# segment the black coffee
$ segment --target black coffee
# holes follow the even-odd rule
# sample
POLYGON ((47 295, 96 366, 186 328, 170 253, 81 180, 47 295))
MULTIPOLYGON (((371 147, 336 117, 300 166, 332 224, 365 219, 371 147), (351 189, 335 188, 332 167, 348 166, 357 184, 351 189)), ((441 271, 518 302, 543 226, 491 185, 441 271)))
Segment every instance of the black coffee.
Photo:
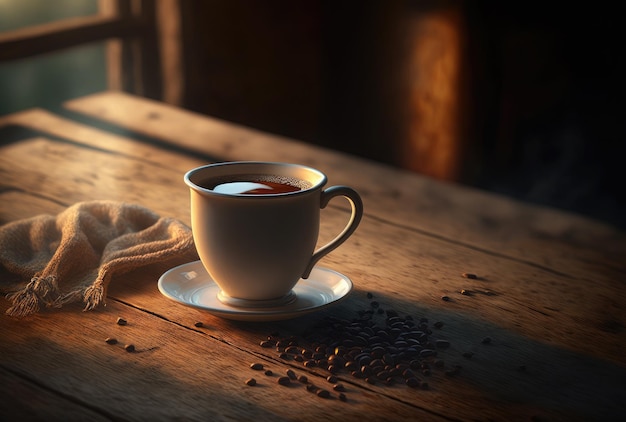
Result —
POLYGON ((255 195, 279 194, 299 191, 310 187, 310 183, 300 179, 282 176, 264 175, 249 175, 245 176, 239 176, 226 178, 212 179, 207 183, 203 183, 202 185, 218 193, 255 195))

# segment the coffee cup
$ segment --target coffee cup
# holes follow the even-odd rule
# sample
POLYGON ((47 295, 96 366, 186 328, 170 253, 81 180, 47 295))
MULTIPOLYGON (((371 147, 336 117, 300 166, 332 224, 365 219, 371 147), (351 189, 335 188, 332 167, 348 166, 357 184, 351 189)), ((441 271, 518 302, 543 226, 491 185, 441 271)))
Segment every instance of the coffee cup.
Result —
POLYGON ((359 225, 363 212, 362 200, 355 190, 346 186, 325 187, 328 178, 319 170, 298 164, 242 161, 216 163, 192 169, 185 174, 184 180, 190 189, 191 221, 194 241, 201 261, 211 278, 219 288, 218 299, 227 305, 245 307, 271 307, 284 305, 296 299, 293 288, 301 278, 306 279, 318 261, 349 238, 359 225), (319 233, 321 210, 335 197, 345 197, 351 206, 350 218, 343 230, 333 240, 316 250, 319 233))

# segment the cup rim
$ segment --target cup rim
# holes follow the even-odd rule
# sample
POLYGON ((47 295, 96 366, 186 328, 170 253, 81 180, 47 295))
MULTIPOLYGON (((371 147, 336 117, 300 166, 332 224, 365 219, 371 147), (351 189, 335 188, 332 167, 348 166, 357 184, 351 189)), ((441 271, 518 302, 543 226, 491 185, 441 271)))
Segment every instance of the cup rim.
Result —
MULTIPOLYGON (((197 167, 186 172, 184 176, 184 181, 191 189, 204 194, 234 198, 266 198, 292 196, 304 195, 318 189, 321 189, 327 182, 327 176, 322 172, 312 167, 300 164, 283 162, 257 161, 227 161, 225 162, 218 162, 197 167), (315 175, 317 179, 310 187, 297 191, 282 193, 270 193, 261 195, 255 194, 230 193, 216 192, 210 189, 201 186, 193 180, 194 176, 209 169, 223 169, 229 167, 243 167, 251 169, 247 174, 254 174, 265 173, 261 170, 251 171, 262 166, 278 166, 289 169, 293 172, 297 170, 301 172, 306 172, 315 175)), ((233 172, 232 175, 241 174, 246 174, 246 172, 233 172)), ((292 177, 303 178, 289 174, 292 177)), ((229 175, 225 172, 220 175, 229 175)), ((309 178, 304 180, 310 182, 309 178)), ((273 174, 268 171, 267 174, 273 174)), ((221 176, 216 174, 215 177, 221 176)))

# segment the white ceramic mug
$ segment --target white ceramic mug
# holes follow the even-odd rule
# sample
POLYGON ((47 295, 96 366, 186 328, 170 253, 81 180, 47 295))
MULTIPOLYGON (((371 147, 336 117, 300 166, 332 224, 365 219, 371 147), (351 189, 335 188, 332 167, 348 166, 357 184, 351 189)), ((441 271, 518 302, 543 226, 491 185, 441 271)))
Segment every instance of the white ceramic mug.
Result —
POLYGON ((204 267, 221 290, 218 296, 221 301, 230 305, 250 307, 279 306, 296 299, 292 289, 301 278, 307 278, 315 265, 320 259, 343 243, 357 228, 363 213, 362 200, 356 191, 346 186, 335 186, 323 189, 328 179, 323 173, 315 169, 297 164, 262 162, 223 162, 195 168, 185 174, 184 181, 191 189, 191 216, 194 241, 204 267), (221 193, 213 189, 214 185, 226 181, 239 181, 251 178, 256 180, 259 176, 304 181, 304 189, 286 193, 267 194, 221 193), (338 196, 346 197, 351 206, 351 216, 343 231, 325 246, 315 250, 319 235, 320 211, 333 198, 338 196))

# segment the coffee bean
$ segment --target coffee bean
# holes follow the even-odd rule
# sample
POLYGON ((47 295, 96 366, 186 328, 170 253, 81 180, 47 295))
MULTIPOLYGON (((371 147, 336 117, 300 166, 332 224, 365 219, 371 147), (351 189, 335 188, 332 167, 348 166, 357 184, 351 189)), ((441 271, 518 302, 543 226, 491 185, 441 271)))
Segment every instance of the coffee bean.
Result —
POLYGON ((269 340, 265 340, 260 342, 260 346, 264 348, 268 348, 274 346, 275 343, 273 341, 269 340))
POLYGON ((346 396, 344 393, 340 393, 338 397, 340 401, 344 401, 343 402, 347 401, 347 397, 346 396))
POLYGON ((246 385, 251 386, 255 386, 257 382, 256 381, 254 378, 250 378, 245 381, 246 385))
POLYGON ((263 373, 267 376, 271 376, 273 375, 273 371, 271 370, 267 370, 263 373))
POLYGON ((326 379, 329 383, 333 383, 333 384, 337 382, 338 380, 337 376, 331 375, 326 378, 326 379))
POLYGON ((333 387, 334 390, 337 391, 341 392, 346 391, 345 386, 342 384, 335 384, 333 387))
POLYGON ((300 349, 296 346, 289 346, 285 348, 285 352, 291 354, 296 354, 300 353, 300 349))
POLYGON ((330 398, 330 392, 327 390, 321 389, 316 393, 318 397, 325 398, 330 398))
POLYGON ((436 356, 436 352, 434 350, 430 349, 424 349, 420 351, 419 354, 421 358, 424 358, 432 356, 436 356))
POLYGON ((308 379, 307 376, 303 375, 299 375, 301 376, 298 376, 298 381, 304 384, 306 384, 308 383, 308 379))
POLYGON ((199 321, 197 322, 196 323, 195 321, 194 326, 199 328, 203 327, 203 323, 199 321))
POLYGON ((378 379, 383 381, 390 377, 390 375, 389 371, 387 371, 383 370, 383 371, 378 372, 377 371, 376 376, 378 379))
POLYGON ((483 338, 481 342, 483 344, 490 344, 492 339, 491 338, 491 337, 486 336, 488 337, 483 338))
POLYGON ((395 363, 395 359, 393 355, 388 353, 386 353, 383 357, 382 359, 385 364, 388 365, 394 365, 395 363))
POLYGON ((124 318, 118 317, 116 323, 121 326, 123 326, 127 325, 127 321, 124 318))
POLYGON ((312 384, 308 384, 306 387, 306 390, 313 393, 317 393, 318 390, 319 392, 319 388, 316 386, 312 384))
POLYGON ((441 296, 441 299, 444 301, 450 301, 450 300, 449 296, 445 295, 441 296))
POLYGON ((434 327, 440 329, 444 326, 444 323, 440 321, 438 321, 434 323, 434 327))
POLYGON ((372 367, 384 366, 384 363, 382 359, 378 358, 377 359, 373 359, 368 365, 372 367))
POLYGON ((105 339, 105 342, 110 345, 114 345, 118 343, 117 339, 109 337, 105 339))
POLYGON ((135 351, 135 346, 132 344, 128 344, 124 346, 124 348, 127 352, 131 353, 135 351))
POLYGON ((298 379, 294 371, 290 369, 287 369, 286 371, 286 375, 292 380, 298 379))
POLYGON ((371 367, 365 365, 360 368, 360 372, 366 377, 370 375, 372 371, 371 368, 371 367))
POLYGON ((338 367, 342 367, 344 366, 346 361, 343 357, 333 354, 329 356, 328 355, 327 361, 328 359, 328 363, 334 365, 338 367))
POLYGON ((420 382, 417 378, 413 377, 409 377, 411 378, 407 378, 405 382, 408 386, 412 388, 416 388, 420 386, 420 382))
POLYGON ((262 370, 264 368, 263 364, 259 363, 252 363, 251 365, 250 363, 250 368, 254 370, 262 370))
POLYGON ((286 386, 290 385, 291 381, 291 379, 287 376, 282 376, 277 379, 278 384, 285 386, 286 386))
POLYGON ((462 276, 469 279, 476 279, 478 278, 475 274, 469 273, 463 273, 462 276))
POLYGON ((465 289, 461 289, 460 293, 463 295, 470 295, 470 291, 469 291, 465 289))

